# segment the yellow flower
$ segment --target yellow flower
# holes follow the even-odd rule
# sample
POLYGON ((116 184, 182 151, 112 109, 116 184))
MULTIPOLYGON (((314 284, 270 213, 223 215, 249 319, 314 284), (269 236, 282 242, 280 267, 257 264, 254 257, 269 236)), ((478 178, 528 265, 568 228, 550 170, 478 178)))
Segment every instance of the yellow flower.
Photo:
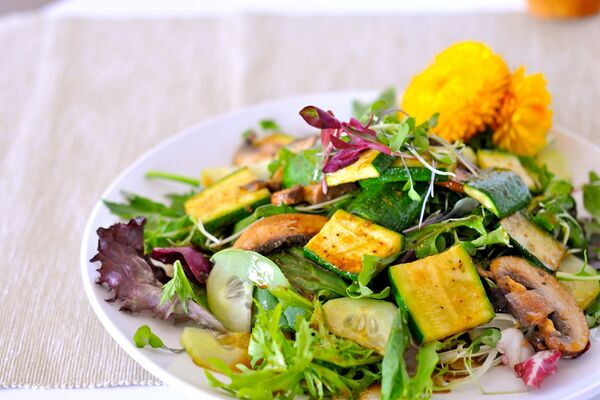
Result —
POLYGON ((508 86, 510 72, 503 59, 494 53, 486 45, 475 42, 464 42, 453 45, 436 56, 434 63, 421 73, 414 77, 403 97, 402 107, 405 112, 415 117, 419 123, 426 120, 435 113, 439 112, 438 125, 433 131, 449 141, 466 140, 494 124, 501 104, 508 86))
POLYGON ((537 154, 546 144, 546 135, 552 124, 552 112, 548 107, 551 101, 551 96, 546 88, 546 82, 542 74, 537 74, 525 76, 525 68, 519 67, 511 77, 508 91, 504 98, 492 139, 497 146, 520 155, 531 156, 537 154))

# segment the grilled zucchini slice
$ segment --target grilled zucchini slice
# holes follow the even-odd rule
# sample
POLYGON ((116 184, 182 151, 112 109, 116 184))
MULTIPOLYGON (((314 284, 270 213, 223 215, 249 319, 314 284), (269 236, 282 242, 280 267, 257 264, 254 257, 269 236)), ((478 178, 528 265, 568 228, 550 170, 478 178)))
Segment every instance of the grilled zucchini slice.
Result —
POLYGON ((566 247, 547 232, 531 221, 522 212, 517 212, 512 215, 501 220, 500 223, 511 238, 511 243, 522 253, 524 257, 537 266, 545 268, 551 271, 557 271, 567 252, 566 247))
POLYGON ((499 218, 503 218, 512 214, 526 207, 530 202, 532 198, 529 190, 527 186, 519 176, 513 171, 503 169, 492 168, 481 171, 479 175, 471 177, 464 185, 464 189, 465 193, 480 203, 499 218))
POLYGON ((324 226, 319 233, 310 240, 304 248, 304 253, 306 257, 328 269, 346 278, 356 279, 362 268, 362 261, 363 255, 373 255, 378 257, 385 258, 401 251, 404 243, 404 237, 400 234, 342 210, 338 210, 324 226))
POLYGON ((389 166, 393 158, 378 151, 370 149, 362 153, 357 161, 350 165, 335 172, 326 174, 326 183, 330 186, 334 186, 346 183, 353 182, 365 179, 379 177, 384 170, 389 166))
POLYGON ((210 168, 206 168, 201 171, 200 180, 203 187, 206 188, 212 185, 225 177, 235 171, 235 167, 212 167, 210 168))
POLYGON ((493 308, 488 299, 472 259, 462 245, 458 244, 442 253, 424 258, 415 262, 393 266, 388 269, 395 297, 399 305, 406 307, 409 313, 409 324, 417 340, 422 343, 442 339, 473 328, 491 320, 495 314, 493 308))
MULTIPOLYGON (((416 159, 406 157, 403 163, 402 158, 396 157, 392 162, 390 166, 377 178, 368 179, 360 181, 360 185, 365 188, 393 182, 405 182, 411 179, 416 182, 430 182, 432 172, 416 159)), ((436 181, 447 181, 449 176, 440 175, 436 175, 436 181)), ((452 169, 452 166, 442 166, 436 168, 442 171, 447 171, 448 169, 452 169)))
POLYGON ((496 150, 488 150, 480 149, 477 153, 477 164, 482 168, 498 168, 510 170, 516 173, 520 177, 530 190, 534 190, 539 186, 523 166, 516 155, 496 150))
POLYGON ((212 231, 219 228, 230 225, 251 214, 256 207, 270 202, 270 193, 268 189, 261 189, 254 191, 244 188, 244 186, 258 179, 246 166, 223 178, 186 201, 185 206, 186 214, 198 219, 202 222, 207 230, 212 231))
POLYGON ((377 185, 366 188, 350 203, 347 209, 350 212, 361 217, 369 220, 389 229, 399 232, 413 225, 419 216, 427 185, 423 184, 417 185, 416 190, 421 196, 421 201, 414 201, 404 192, 402 183, 388 183, 390 184, 377 185))

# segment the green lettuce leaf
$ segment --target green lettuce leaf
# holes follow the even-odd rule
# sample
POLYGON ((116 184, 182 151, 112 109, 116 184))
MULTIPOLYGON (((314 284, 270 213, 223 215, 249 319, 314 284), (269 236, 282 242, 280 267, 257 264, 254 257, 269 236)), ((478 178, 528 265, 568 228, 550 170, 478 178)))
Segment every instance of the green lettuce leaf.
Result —
POLYGON ((364 298, 383 299, 388 297, 390 293, 390 288, 389 286, 385 288, 380 292, 376 293, 370 288, 368 286, 372 279, 376 277, 382 270, 396 260, 399 254, 395 254, 386 258, 382 258, 371 255, 363 255, 362 264, 362 269, 358 276, 357 280, 353 282, 347 287, 346 292, 347 296, 355 298, 364 298))
POLYGON ((600 178, 595 172, 591 171, 589 174, 590 183, 583 185, 583 195, 584 205, 586 209, 596 220, 600 221, 600 178))
POLYGON ((321 299, 326 299, 345 296, 347 284, 342 278, 322 268, 304 257, 302 248, 295 247, 284 251, 273 253, 268 256, 271 260, 277 264, 292 286, 304 296, 310 298, 315 296, 321 299))
POLYGON ((169 194, 165 196, 170 200, 169 204, 160 203, 145 197, 133 194, 124 194, 125 201, 121 203, 103 200, 110 212, 124 220, 142 216, 146 218, 147 222, 144 231, 144 245, 146 254, 156 247, 175 247, 193 244, 199 247, 204 247, 206 239, 198 230, 193 220, 184 212, 184 202, 196 193, 190 192, 185 194, 169 194))
POLYGON ((212 360, 213 368, 229 377, 230 383, 221 382, 207 370, 205 372, 211 385, 225 390, 241 398, 262 399, 291 398, 306 393, 312 398, 329 398, 335 396, 346 398, 353 398, 380 377, 375 365, 366 365, 378 361, 378 356, 373 357, 370 351, 352 343, 344 343, 345 339, 332 337, 323 324, 315 321, 318 326, 316 331, 305 318, 296 319, 295 340, 290 339, 282 332, 279 322, 283 314, 283 306, 279 303, 274 309, 269 311, 259 308, 255 325, 252 332, 249 348, 249 353, 252 369, 239 364, 240 373, 233 373, 229 367, 219 360, 212 360), (352 365, 351 367, 342 367, 337 364, 352 365), (335 346, 335 355, 330 346, 335 346))
MULTIPOLYGON (((425 226, 422 229, 409 232, 406 237, 406 247, 410 249, 414 249, 418 258, 422 258, 442 252, 460 239, 457 231, 461 228, 468 228, 481 236, 485 236, 487 232, 483 221, 483 217, 478 215, 471 215, 467 217, 455 220, 449 220, 425 226)), ((469 241, 473 240, 477 241, 477 238, 468 238, 469 241)))
POLYGON ((439 360, 438 352, 442 347, 442 343, 436 341, 428 343, 420 347, 416 356, 417 366, 416 371, 413 376, 409 376, 405 359, 405 354, 410 344, 410 334, 407 322, 407 313, 401 306, 393 323, 392 328, 386 347, 382 364, 381 400, 394 400, 399 399, 408 400, 429 399, 433 390, 433 383, 432 376, 439 360))

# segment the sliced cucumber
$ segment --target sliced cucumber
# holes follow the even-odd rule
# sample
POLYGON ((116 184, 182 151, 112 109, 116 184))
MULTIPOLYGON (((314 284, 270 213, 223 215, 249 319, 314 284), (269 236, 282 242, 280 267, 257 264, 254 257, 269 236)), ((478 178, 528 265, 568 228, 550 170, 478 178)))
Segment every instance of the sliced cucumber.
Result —
POLYGON ((512 215, 501 220, 500 224, 506 231, 510 237, 513 244, 527 259, 537 266, 545 268, 551 271, 556 271, 559 267, 566 254, 566 247, 547 232, 531 221, 522 212, 517 212, 512 215))
POLYGON ((254 286, 248 278, 249 266, 244 260, 218 257, 219 253, 211 259, 215 264, 209 275, 206 283, 207 291, 207 298, 209 309, 226 328, 235 332, 250 332, 251 328, 252 302, 254 286))
POLYGON ((335 172, 326 174, 326 183, 330 186, 335 186, 345 183, 354 182, 366 179, 379 177, 384 170, 389 166, 392 161, 392 157, 375 150, 368 150, 361 154, 358 160, 352 164, 335 172))
POLYGON ((568 162, 563 153, 562 153, 551 144, 540 151, 536 157, 536 161, 541 164, 546 166, 550 172, 554 174, 558 179, 565 180, 569 182, 572 180, 572 172, 568 162))
POLYGON ((328 327, 330 331, 336 335, 353 341, 367 348, 370 348, 383 355, 392 324, 397 312, 397 307, 392 303, 386 301, 369 299, 339 298, 326 302, 323 307, 328 327))
POLYGON ((252 301, 255 286, 267 290, 278 297, 284 296, 288 304, 284 312, 286 316, 299 314, 297 310, 287 310, 293 306, 301 307, 307 310, 312 309, 312 303, 295 292, 284 275, 276 264, 269 259, 257 253, 250 251, 230 248, 214 254, 211 259, 214 265, 207 281, 207 293, 209 308, 215 315, 228 329, 238 332, 249 332, 251 327, 252 301))
POLYGON ((465 193, 482 204, 486 208, 499 218, 503 218, 512 214, 526 207, 532 199, 528 187, 523 181, 514 171, 492 168, 490 169, 482 170, 478 176, 471 177, 464 185, 464 189, 465 193))
POLYGON ((185 327, 180 337, 180 343, 192 359, 195 364, 201 367, 210 369, 212 368, 211 359, 215 358, 222 361, 231 368, 235 370, 238 364, 250 365, 248 350, 250 335, 249 333, 236 333, 232 332, 224 334, 216 334, 210 330, 191 327, 185 327))
MULTIPOLYGON (((564 281, 560 280, 559 282, 566 287, 568 291, 572 294, 581 309, 586 309, 591 303, 600 293, 600 282, 596 281, 564 281)), ((584 261, 573 255, 569 254, 564 259, 559 267, 558 271, 568 273, 577 274, 582 268, 584 261)), ((586 264, 585 272, 593 275, 597 274, 596 269, 586 264)))
POLYGON ((477 153, 477 163, 482 168, 499 168, 511 170, 520 176, 529 189, 533 190, 538 186, 521 163, 519 159, 516 155, 497 150, 488 150, 480 149, 477 153))

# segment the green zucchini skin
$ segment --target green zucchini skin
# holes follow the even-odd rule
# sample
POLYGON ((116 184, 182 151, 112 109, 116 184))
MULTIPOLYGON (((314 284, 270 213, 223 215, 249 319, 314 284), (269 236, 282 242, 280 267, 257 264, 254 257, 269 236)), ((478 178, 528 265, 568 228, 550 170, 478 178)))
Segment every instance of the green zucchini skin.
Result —
POLYGON ((396 285, 391 272, 390 267, 387 270, 388 275, 388 279, 390 283, 392 295, 398 307, 403 309, 407 317, 407 321, 409 330, 412 334, 417 343, 423 343, 425 336, 412 316, 399 291, 396 285))
POLYGON ((340 277, 354 281, 358 279, 358 274, 352 273, 338 268, 334 265, 327 261, 328 260, 323 259, 309 249, 308 250, 305 246, 304 251, 304 256, 308 259, 320 265, 327 270, 334 273, 340 277))
MULTIPOLYGON (((432 174, 430 170, 424 167, 419 167, 409 166, 408 168, 391 166, 385 170, 380 177, 368 179, 360 181, 360 185, 365 188, 394 182, 407 182, 411 177, 414 182, 430 182, 432 174)), ((448 181, 448 177, 443 175, 436 175, 436 181, 448 181)), ((445 171, 444 167, 439 170, 445 171)))
POLYGON ((387 155, 383 153, 380 153, 373 161, 371 165, 381 174, 382 173, 390 166, 394 158, 393 156, 387 155))
POLYGON ((399 232, 413 225, 419 216, 423 201, 425 192, 428 188, 423 184, 419 184, 415 189, 421 196, 421 201, 413 201, 403 190, 403 184, 399 183, 387 183, 389 184, 378 185, 366 188, 349 204, 347 211, 378 224, 394 231, 399 232))
POLYGON ((464 185, 465 193, 477 200, 485 207, 499 218, 503 218, 512 214, 526 207, 532 200, 531 194, 527 186, 519 176, 515 172, 508 170, 491 168, 481 171, 479 175, 471 177, 464 185))
POLYGON ((506 231, 510 237, 513 245, 524 257, 534 265, 552 272, 557 270, 567 253, 566 247, 538 225, 533 222, 522 212, 518 212, 501 220, 500 224, 506 231))
POLYGON ((405 264, 399 264, 388 268, 389 279, 392 285, 396 301, 407 310, 412 317, 409 321, 409 327, 419 342, 441 340, 452 335, 466 331, 489 321, 494 317, 493 308, 486 294, 475 266, 468 252, 459 243, 444 252, 405 264))
POLYGON ((254 203, 245 207, 240 207, 224 215, 205 223, 204 224, 206 230, 212 232, 220 228, 232 225, 238 221, 252 214, 257 207, 267 204, 270 204, 270 197, 266 197, 258 200, 254 203))

